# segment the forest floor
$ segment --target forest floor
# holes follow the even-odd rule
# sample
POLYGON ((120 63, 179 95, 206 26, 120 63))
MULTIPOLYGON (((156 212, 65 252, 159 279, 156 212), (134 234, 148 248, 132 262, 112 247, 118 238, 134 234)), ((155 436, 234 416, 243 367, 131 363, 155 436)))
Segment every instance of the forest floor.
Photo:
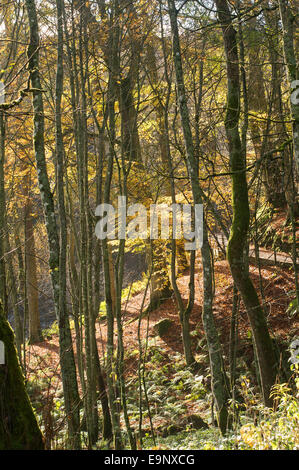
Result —
MULTIPOLYGON (((291 225, 285 226, 285 211, 279 211, 265 223, 266 229, 263 236, 264 246, 259 246, 259 253, 261 269, 261 282, 255 260, 254 246, 250 244, 249 251, 250 271, 252 279, 256 287, 265 310, 271 332, 280 341, 286 340, 294 335, 299 334, 299 317, 292 318, 286 313, 289 303, 294 297, 294 279, 291 253, 292 247, 291 243, 292 237, 291 225), (275 246, 276 254, 272 251, 275 246), (279 249, 280 246, 286 250, 279 249)), ((145 339, 148 331, 149 337, 155 337, 158 344, 163 347, 166 352, 176 352, 183 353, 183 347, 180 333, 180 324, 174 296, 162 303, 159 308, 149 314, 149 319, 143 318, 140 330, 140 337, 145 339), (156 322, 165 318, 171 320, 171 326, 163 338, 156 337, 153 328, 156 322)), ((233 284, 227 260, 219 261, 215 261, 215 292, 213 309, 217 326, 221 335, 223 349, 227 352, 229 337, 233 295, 233 284)), ((57 325, 44 330, 47 332, 45 341, 28 347, 28 371, 34 370, 36 366, 36 358, 40 359, 46 368, 50 367, 59 377, 59 349, 57 329, 57 325)), ((145 283, 135 282, 140 285, 140 292, 134 295, 124 306, 124 345, 126 351, 136 350, 138 346, 138 320, 139 314, 143 302, 145 283)), ((190 319, 190 329, 193 333, 193 345, 196 352, 199 339, 204 336, 201 317, 202 295, 202 274, 201 261, 198 257, 196 261, 195 296, 195 304, 190 319)), ((130 252, 126 256, 126 269, 125 286, 129 288, 131 281, 140 280, 146 266, 144 257, 130 252)), ((239 348, 250 335, 250 328, 245 310, 241 301, 239 315, 239 348)), ((106 349, 106 322, 99 319, 96 325, 98 346, 101 357, 104 357, 106 349)), ((187 270, 178 280, 178 285, 183 299, 187 302, 189 278, 189 274, 187 270)), ((130 374, 131 368, 136 369, 136 364, 127 364, 126 374, 130 374)), ((295 236, 299 240, 299 226, 297 226, 295 236)), ((147 295, 144 305, 145 309, 149 296, 147 295)))
MULTIPOLYGON (((270 332, 281 341, 299 333, 299 317, 292 318, 286 313, 289 303, 294 297, 294 281, 293 274, 288 268, 273 266, 263 266, 261 269, 264 300, 260 297, 266 311, 270 332)), ((171 297, 163 302, 158 308, 149 314, 149 318, 143 318, 141 322, 140 336, 143 340, 146 336, 155 337, 157 342, 168 353, 176 352, 183 353, 183 346, 180 331, 180 324, 174 297, 171 297), (153 329, 154 325, 160 320, 166 318, 172 321, 169 329, 162 338, 157 337, 153 329)), ((217 327, 221 337, 224 350, 228 348, 233 297, 233 285, 230 271, 225 260, 215 262, 215 294, 213 310, 217 327)), ((49 367, 59 375, 59 352, 58 335, 54 334, 43 342, 28 346, 28 372, 32 371, 38 366, 49 367)), ((126 309, 124 313, 124 347, 125 351, 135 350, 138 346, 138 318, 145 292, 140 292, 127 302, 126 309)), ((202 310, 202 270, 200 266, 196 271, 195 280, 196 291, 194 308, 190 318, 190 332, 194 331, 193 338, 193 344, 195 352, 198 340, 204 336, 201 314, 202 310)), ((250 337, 250 327, 245 309, 241 301, 239 312, 239 338, 241 343, 250 337)), ((105 353, 106 347, 106 321, 102 320, 96 323, 97 339, 100 355, 105 353)), ((178 279, 178 285, 183 299, 187 302, 189 278, 189 273, 187 272, 178 279)), ((258 291, 260 291, 258 267, 250 266, 251 277, 258 291)), ((136 371, 136 364, 132 363, 125 368, 127 375, 136 371)), ((144 306, 147 306, 148 294, 144 306)))
MULTIPOLYGON (((148 355, 146 362, 146 370, 152 372, 157 367, 161 380, 170 385, 177 380, 178 369, 167 366, 176 361, 181 362, 184 369, 183 349, 180 324, 174 297, 171 297, 163 302, 160 307, 142 319, 140 326, 140 336, 144 350, 146 340, 148 355), (154 325, 163 318, 172 321, 167 332, 161 338, 154 332, 154 325)), ((288 305, 294 297, 294 279, 291 267, 261 266, 263 295, 261 295, 261 284, 257 267, 251 264, 250 269, 251 277, 259 293, 265 309, 271 333, 285 351, 288 347, 291 339, 299 335, 299 316, 291 318, 287 312, 288 305)), ((59 345, 57 333, 52 328, 45 341, 27 347, 27 377, 33 383, 37 376, 45 385, 36 391, 41 415, 45 413, 44 405, 50 396, 52 404, 62 393, 59 360, 59 345)), ((213 309, 216 322, 225 356, 228 357, 231 317, 233 297, 233 284, 227 261, 215 261, 215 295, 213 309)), ((141 291, 128 301, 124 313, 124 339, 125 361, 124 369, 127 382, 136 390, 139 355, 138 328, 138 319, 145 291, 141 291)), ((208 366, 201 315, 202 311, 202 272, 201 263, 197 259, 195 304, 190 319, 190 328, 195 357, 201 366, 199 374, 207 374, 208 366)), ((239 307, 239 332, 237 356, 242 358, 241 371, 249 371, 254 374, 254 360, 250 327, 242 301, 239 307)), ((185 401, 184 410, 178 410, 178 420, 181 413, 185 415, 199 415, 207 421, 210 414, 207 403, 200 408, 197 394, 193 398, 191 393, 191 399, 185 401)), ((105 359, 106 345, 106 320, 102 319, 96 323, 96 335, 101 360, 105 359)), ((178 280, 178 285, 183 298, 187 302, 189 278, 187 270, 178 280)), ((169 416, 161 417, 157 411, 154 421, 155 429, 161 429, 172 421, 169 416)), ((138 427, 136 408, 132 420, 133 427, 138 427)), ((149 433, 149 420, 147 415, 144 424, 149 433)), ((135 406, 137 406, 138 395, 134 394, 135 406)), ((188 391, 181 390, 185 400, 188 391)), ((75 346, 75 331, 73 337, 75 346)), ((154 398, 151 403, 156 403, 154 398)))

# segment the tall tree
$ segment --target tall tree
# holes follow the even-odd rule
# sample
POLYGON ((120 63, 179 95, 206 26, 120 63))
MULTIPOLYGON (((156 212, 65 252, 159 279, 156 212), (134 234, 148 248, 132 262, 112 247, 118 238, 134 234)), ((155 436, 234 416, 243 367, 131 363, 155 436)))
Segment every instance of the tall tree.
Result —
POLYGON ((28 302, 29 324, 29 342, 32 344, 36 343, 42 340, 42 335, 40 321, 38 298, 37 264, 36 259, 35 239, 34 230, 34 220, 32 214, 32 204, 30 192, 30 175, 27 179, 27 186, 29 194, 27 193, 24 211, 25 257, 26 281, 27 285, 26 287, 28 302))
POLYGON ((227 255, 234 282, 242 297, 248 313, 258 358, 264 404, 272 405, 272 400, 270 396, 271 388, 275 383, 277 371, 276 359, 272 340, 269 333, 264 313, 259 301, 256 291, 249 275, 248 269, 244 260, 244 254, 246 247, 250 215, 246 174, 246 156, 243 151, 239 130, 240 96, 239 58, 238 54, 237 33, 233 26, 232 17, 228 4, 226 0, 216 0, 217 11, 223 34, 227 65, 227 109, 225 121, 226 132, 229 144, 230 164, 232 175, 232 183, 233 191, 232 195, 233 215, 233 220, 227 250, 227 255))
MULTIPOLYGON (((60 283, 65 281, 61 278, 60 271, 60 254, 60 246, 56 221, 53 195, 50 188, 45 155, 44 134, 44 113, 41 80, 40 81, 39 47, 39 32, 35 0, 26 0, 26 5, 29 24, 30 38, 27 52, 32 90, 34 117, 34 137, 33 135, 35 157, 37 169, 39 187, 43 207, 49 247, 49 261, 56 313, 58 319, 59 329, 60 361, 64 393, 65 407, 67 418, 70 446, 76 448, 80 448, 79 419, 79 398, 76 374, 76 370, 68 314, 64 304, 60 309, 61 303, 60 287, 65 288, 60 283)), ((58 71, 61 72, 60 68, 60 63, 58 61, 58 71)))
MULTIPOLYGON (((279 0, 280 14, 283 30, 283 40, 285 61, 288 72, 290 92, 291 96, 291 110, 293 122, 293 133, 294 155, 294 159, 297 170, 299 173, 299 100, 298 96, 299 82, 299 67, 295 50, 295 28, 298 21, 298 7, 295 13, 289 1, 290 0, 279 0)), ((294 4, 294 10, 296 7, 294 4)))
MULTIPOLYGON (((203 242, 201 250, 203 269, 204 296, 203 301, 203 322, 208 345, 211 371, 212 381, 212 391, 215 399, 218 423, 222 433, 226 433, 228 422, 228 400, 229 396, 219 340, 214 320, 212 308, 213 302, 213 286, 211 256, 211 251, 208 240, 206 226, 204 221, 203 232, 203 242)), ((177 13, 174 0, 168 0, 168 5, 172 36, 173 59, 174 63, 179 106, 187 158, 188 173, 191 184, 194 204, 202 204, 203 199, 202 192, 198 177, 198 163, 195 158, 185 87, 182 63, 180 42, 177 19, 177 13)))

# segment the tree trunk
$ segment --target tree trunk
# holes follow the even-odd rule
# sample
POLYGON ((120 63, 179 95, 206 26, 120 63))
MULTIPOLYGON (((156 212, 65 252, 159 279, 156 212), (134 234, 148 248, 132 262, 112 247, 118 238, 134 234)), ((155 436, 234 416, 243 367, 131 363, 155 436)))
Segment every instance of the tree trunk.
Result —
POLYGON ((26 275, 29 322, 29 343, 32 344, 42 341, 42 336, 38 300, 38 284, 37 280, 36 257, 35 248, 34 227, 32 215, 32 204, 28 196, 26 200, 24 221, 25 227, 25 255, 26 259, 25 263, 26 267, 26 275))
POLYGON ((48 239, 49 250, 50 254, 49 259, 49 263, 54 296, 54 302, 59 325, 60 364, 61 368, 64 393, 65 407, 67 418, 69 437, 69 446, 75 448, 80 448, 79 423, 79 399, 76 372, 68 314, 64 306, 62 311, 60 307, 60 296, 59 292, 61 277, 59 272, 60 264, 60 247, 57 227, 56 224, 53 195, 50 189, 45 156, 44 135, 44 114, 40 75, 39 72, 39 37, 37 16, 35 0, 26 0, 26 5, 29 22, 30 36, 30 40, 27 52, 29 65, 30 78, 33 91, 34 129, 34 148, 38 177, 38 181, 43 207, 48 239))
POLYGON ((0 115, 0 299, 2 299, 4 310, 6 314, 7 310, 7 302, 6 281, 5 258, 4 256, 5 246, 4 242, 5 238, 6 216, 5 218, 6 210, 5 192, 4 181, 4 173, 5 151, 5 119, 4 114, 1 110, 0 115))
POLYGON ((218 15, 222 28, 227 61, 228 88, 227 93, 227 110, 225 122, 227 137, 229 142, 230 162, 232 174, 233 194, 233 221, 227 251, 227 255, 234 282, 241 295, 247 310, 256 346, 261 377, 263 398, 266 405, 273 405, 270 396, 271 388, 274 384, 276 379, 277 366, 272 341, 270 337, 264 313, 244 262, 243 254, 246 247, 250 215, 249 208, 246 174, 246 164, 238 128, 239 122, 240 100, 239 63, 236 32, 233 27, 230 11, 226 0, 216 0, 218 15))
POLYGON ((0 450, 44 450, 44 445, 43 438, 35 417, 26 389, 14 342, 14 334, 7 321, 4 317, 2 305, 0 307, 0 341, 4 342, 5 350, 5 364, 0 365, 0 450))
MULTIPOLYGON (((204 222, 203 231, 203 242, 201 250, 203 267, 203 280, 204 288, 203 311, 203 322, 208 345, 212 380, 212 391, 215 399, 217 410, 217 419, 220 430, 223 434, 226 432, 228 423, 228 401, 229 395, 227 385, 227 379, 224 370, 221 349, 212 311, 213 297, 213 284, 212 275, 211 252, 208 240, 206 227, 204 222)), ((182 64, 181 53, 177 20, 177 13, 174 0, 168 0, 169 15, 171 24, 172 36, 173 56, 176 78, 177 90, 180 113, 183 130, 189 176, 191 183, 194 204, 202 204, 202 190, 199 183, 198 174, 198 163, 195 158, 186 96, 182 64)))
POLYGON ((288 72, 289 82, 291 97, 291 110, 293 121, 293 134, 294 156, 294 161, 299 174, 299 96, 299 68, 296 59, 295 49, 294 40, 295 42, 294 33, 294 26, 296 19, 296 13, 298 16, 298 11, 293 13, 290 5, 289 0, 279 0, 280 14, 283 30, 283 40, 285 60, 288 72))

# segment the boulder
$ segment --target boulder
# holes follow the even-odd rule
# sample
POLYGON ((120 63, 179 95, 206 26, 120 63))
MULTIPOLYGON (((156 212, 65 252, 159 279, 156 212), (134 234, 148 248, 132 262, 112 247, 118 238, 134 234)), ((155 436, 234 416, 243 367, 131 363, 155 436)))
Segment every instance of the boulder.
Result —
POLYGON ((156 334, 157 335, 161 337, 167 333, 173 322, 171 320, 167 319, 162 319, 154 325, 153 329, 156 334))

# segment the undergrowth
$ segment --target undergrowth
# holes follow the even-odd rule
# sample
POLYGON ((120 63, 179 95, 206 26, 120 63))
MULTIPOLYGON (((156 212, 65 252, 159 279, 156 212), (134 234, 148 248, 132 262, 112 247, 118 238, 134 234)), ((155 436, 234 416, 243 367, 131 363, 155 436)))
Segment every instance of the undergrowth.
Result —
MULTIPOLYGON (((294 450, 299 449, 299 368, 297 363, 291 366, 292 377, 288 384, 279 384, 273 387, 272 393, 275 400, 274 409, 264 407, 254 385, 251 381, 249 373, 239 376, 238 385, 242 399, 237 402, 231 401, 231 407, 235 412, 235 419, 232 427, 224 437, 219 432, 215 422, 211 405, 212 399, 209 387, 209 375, 205 372, 195 375, 185 367, 183 355, 176 353, 169 358, 160 346, 150 341, 145 359, 140 365, 140 383, 136 374, 127 380, 128 411, 130 422, 140 449, 190 450, 194 449, 205 450, 262 450, 266 449, 273 450, 279 449, 294 450), (154 436, 151 432, 151 423, 154 430, 154 436)), ((66 447, 66 428, 62 395, 57 378, 50 375, 50 370, 31 372, 27 382, 27 388, 43 432, 51 449, 62 449, 66 447)), ((110 445, 100 439, 94 449, 107 449, 110 445)), ((82 447, 86 448, 87 443, 86 433, 82 427, 82 447)), ((127 449, 130 448, 124 431, 123 440, 127 449)), ((121 416, 122 429, 125 429, 123 416, 121 416)), ((101 424, 101 408, 98 402, 100 415, 101 424)), ((80 417, 83 423, 83 410, 80 417)))

